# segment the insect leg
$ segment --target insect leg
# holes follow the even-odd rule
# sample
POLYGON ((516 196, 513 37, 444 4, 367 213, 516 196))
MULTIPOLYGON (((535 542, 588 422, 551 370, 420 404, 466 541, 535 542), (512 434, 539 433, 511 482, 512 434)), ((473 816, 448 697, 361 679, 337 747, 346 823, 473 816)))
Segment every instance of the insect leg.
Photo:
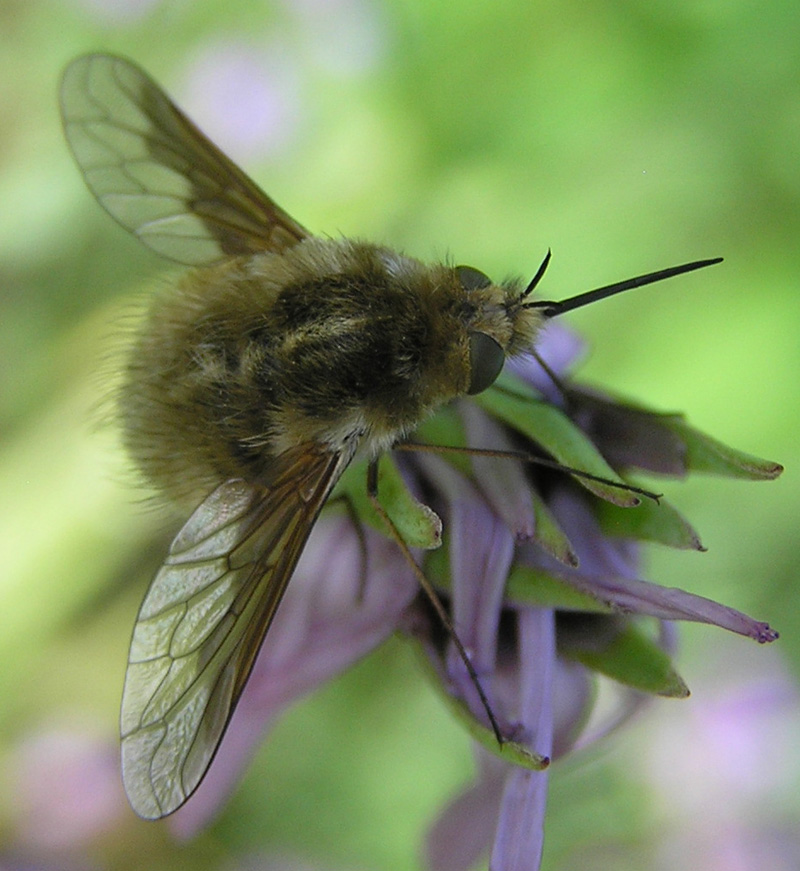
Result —
POLYGON ((648 498, 658 503, 663 495, 629 484, 618 482, 577 469, 524 451, 504 450, 470 447, 462 447, 411 442, 404 442, 393 445, 393 450, 415 451, 433 453, 457 453, 474 456, 484 456, 516 459, 526 463, 565 472, 574 476, 601 483, 648 498))
POLYGON ((367 472, 367 492, 374 509, 383 521, 389 534, 393 538, 429 600, 442 624, 454 643, 458 653, 464 664, 476 690, 498 744, 502 746, 506 741, 470 658, 459 637, 447 611, 433 586, 415 560, 406 542, 378 499, 378 459, 370 461, 367 472))

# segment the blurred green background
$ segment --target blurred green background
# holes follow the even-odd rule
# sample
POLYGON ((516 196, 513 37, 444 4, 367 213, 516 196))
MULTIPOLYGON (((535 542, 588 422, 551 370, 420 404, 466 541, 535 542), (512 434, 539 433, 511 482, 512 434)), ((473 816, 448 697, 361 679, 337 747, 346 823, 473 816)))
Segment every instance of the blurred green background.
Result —
POLYGON ((796 586, 800 399, 800 12, 791 4, 712 0, 582 2, 378 0, 195 0, 0 0, 0 543, 6 564, 0 578, 0 863, 3 867, 361 869, 388 871, 420 867, 421 841, 437 810, 471 775, 470 743, 427 688, 406 648, 394 642, 290 713, 265 746, 217 823, 191 843, 176 843, 165 824, 142 823, 125 807, 116 776, 117 711, 129 634, 139 600, 176 525, 138 505, 109 429, 93 426, 109 342, 131 299, 174 270, 128 237, 93 203, 63 143, 55 97, 60 71, 73 56, 93 49, 125 54, 139 62, 296 218, 314 231, 382 240, 424 259, 451 257, 497 277, 534 272, 548 246, 554 251, 543 293, 554 298, 690 259, 723 255, 725 264, 569 315, 591 344, 582 377, 665 410, 684 410, 698 427, 741 449, 785 463, 785 476, 771 485, 701 479, 662 487, 701 532, 708 554, 649 551, 646 577, 724 601, 778 627, 783 638, 769 650, 704 626, 683 626, 679 665, 694 694, 687 702, 661 701, 603 750, 553 770, 544 867, 550 869, 796 868, 800 863, 796 821, 800 810, 797 683, 800 625, 796 586))

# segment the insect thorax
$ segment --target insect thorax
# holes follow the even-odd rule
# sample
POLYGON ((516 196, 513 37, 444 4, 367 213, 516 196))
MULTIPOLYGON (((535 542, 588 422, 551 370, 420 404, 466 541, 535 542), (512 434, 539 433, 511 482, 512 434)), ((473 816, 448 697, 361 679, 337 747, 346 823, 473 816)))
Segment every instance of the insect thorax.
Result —
POLYGON ((368 451, 379 451, 413 428, 439 405, 466 391, 469 381, 467 326, 474 315, 448 267, 428 266, 375 245, 341 240, 309 239, 280 255, 268 254, 238 259, 187 274, 178 286, 161 295, 154 303, 133 347, 120 407, 128 445, 147 476, 172 495, 183 496, 190 481, 192 495, 232 476, 257 480, 271 456, 304 441, 328 443, 335 449, 357 433, 368 451))

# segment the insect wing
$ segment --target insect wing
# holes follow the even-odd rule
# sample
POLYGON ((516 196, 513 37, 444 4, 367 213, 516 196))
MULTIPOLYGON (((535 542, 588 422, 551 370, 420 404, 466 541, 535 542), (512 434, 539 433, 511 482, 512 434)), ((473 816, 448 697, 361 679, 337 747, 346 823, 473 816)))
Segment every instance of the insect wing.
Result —
POLYGON ((69 145, 92 193, 113 218, 155 252, 186 265, 210 265, 223 257, 286 250, 309 234, 264 193, 185 116, 143 70, 125 59, 105 54, 93 54, 77 58, 64 71, 60 95, 63 124, 69 145))
POLYGON ((123 782, 132 807, 143 818, 156 819, 171 813, 184 803, 200 783, 216 751, 304 545, 322 505, 352 456, 302 445, 277 457, 277 472, 268 487, 256 487, 236 479, 222 484, 200 505, 172 543, 168 557, 152 583, 140 609, 132 639, 122 701, 121 720, 123 782))

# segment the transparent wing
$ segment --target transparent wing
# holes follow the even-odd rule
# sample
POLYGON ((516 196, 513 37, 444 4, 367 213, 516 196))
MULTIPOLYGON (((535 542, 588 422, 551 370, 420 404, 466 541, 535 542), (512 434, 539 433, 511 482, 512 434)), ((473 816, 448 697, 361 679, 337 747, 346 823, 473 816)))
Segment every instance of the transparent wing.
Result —
POLYGON ((200 505, 172 543, 169 556, 151 584, 138 615, 131 644, 121 710, 122 764, 124 786, 133 808, 142 818, 162 818, 183 804, 200 783, 216 751, 316 517, 351 456, 307 445, 289 450, 276 459, 276 473, 268 487, 256 487, 236 479, 222 484, 200 505))
POLYGON ((64 70, 60 94, 63 124, 69 145, 92 193, 109 214, 150 248, 171 259, 190 265, 208 265, 226 256, 285 250, 307 236, 308 232, 275 204, 174 105, 161 89, 142 69, 124 59, 100 53, 78 57, 64 70))

